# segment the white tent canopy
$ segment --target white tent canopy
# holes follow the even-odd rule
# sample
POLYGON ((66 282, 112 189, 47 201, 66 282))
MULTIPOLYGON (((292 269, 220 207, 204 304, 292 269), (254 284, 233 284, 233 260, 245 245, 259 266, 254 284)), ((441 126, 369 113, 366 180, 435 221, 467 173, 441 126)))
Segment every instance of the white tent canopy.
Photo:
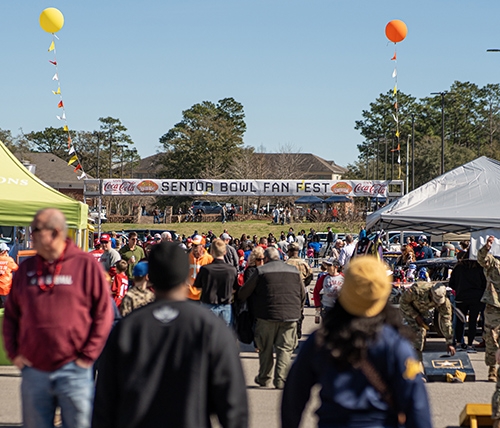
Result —
POLYGON ((432 180, 381 209, 369 215, 366 221, 368 230, 375 227, 386 230, 421 230, 431 234, 454 233, 463 233, 491 228, 498 228, 500 224, 500 162, 486 157, 481 157, 475 160, 448 172, 432 180))

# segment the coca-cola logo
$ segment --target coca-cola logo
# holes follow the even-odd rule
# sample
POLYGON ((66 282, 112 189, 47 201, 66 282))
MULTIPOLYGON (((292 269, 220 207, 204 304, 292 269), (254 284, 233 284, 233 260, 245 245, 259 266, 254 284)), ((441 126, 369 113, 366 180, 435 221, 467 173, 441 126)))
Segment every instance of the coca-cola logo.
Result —
POLYGON ((374 183, 368 182, 370 183, 358 183, 354 188, 354 193, 357 194, 380 195, 385 195, 387 187, 387 185, 386 184, 374 183))
POLYGON ((120 180, 122 181, 106 182, 104 185, 104 192, 107 193, 130 193, 134 192, 136 185, 135 187, 135 182, 131 181, 130 181, 120 180))

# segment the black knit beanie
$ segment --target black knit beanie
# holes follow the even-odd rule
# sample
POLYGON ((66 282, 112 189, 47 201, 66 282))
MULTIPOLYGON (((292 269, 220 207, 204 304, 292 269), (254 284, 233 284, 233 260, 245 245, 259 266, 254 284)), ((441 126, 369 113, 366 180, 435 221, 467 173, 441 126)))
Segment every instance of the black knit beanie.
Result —
POLYGON ((176 243, 170 242, 163 242, 153 246, 149 255, 149 278, 152 283, 154 288, 159 290, 166 291, 171 289, 185 282, 188 276, 189 270, 189 264, 188 257, 184 250, 176 243))

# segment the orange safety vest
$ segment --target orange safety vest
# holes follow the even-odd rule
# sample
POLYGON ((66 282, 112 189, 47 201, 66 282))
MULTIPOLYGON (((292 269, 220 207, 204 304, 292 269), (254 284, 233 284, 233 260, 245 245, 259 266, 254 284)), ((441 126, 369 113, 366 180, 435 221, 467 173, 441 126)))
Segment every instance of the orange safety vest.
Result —
POLYGON ((194 258, 192 251, 189 254, 189 264, 188 291, 188 299, 200 301, 201 289, 193 287, 196 277, 201 267, 201 266, 209 264, 213 262, 213 257, 205 251, 201 257, 197 259, 194 258))
POLYGON ((18 270, 18 266, 15 262, 13 258, 12 258, 7 254, 3 255, 0 255, 0 295, 8 295, 10 291, 12 284, 12 272, 18 270))

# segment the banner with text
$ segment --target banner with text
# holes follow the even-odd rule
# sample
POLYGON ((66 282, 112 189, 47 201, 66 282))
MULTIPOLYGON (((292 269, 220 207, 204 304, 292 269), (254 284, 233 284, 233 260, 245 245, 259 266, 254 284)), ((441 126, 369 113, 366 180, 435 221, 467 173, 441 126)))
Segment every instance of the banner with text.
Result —
POLYGON ((255 180, 219 180, 197 179, 103 179, 103 196, 116 196, 121 195, 136 196, 140 195, 163 196, 309 196, 314 195, 320 197, 339 196, 362 197, 387 197, 390 181, 350 180, 255 180))

